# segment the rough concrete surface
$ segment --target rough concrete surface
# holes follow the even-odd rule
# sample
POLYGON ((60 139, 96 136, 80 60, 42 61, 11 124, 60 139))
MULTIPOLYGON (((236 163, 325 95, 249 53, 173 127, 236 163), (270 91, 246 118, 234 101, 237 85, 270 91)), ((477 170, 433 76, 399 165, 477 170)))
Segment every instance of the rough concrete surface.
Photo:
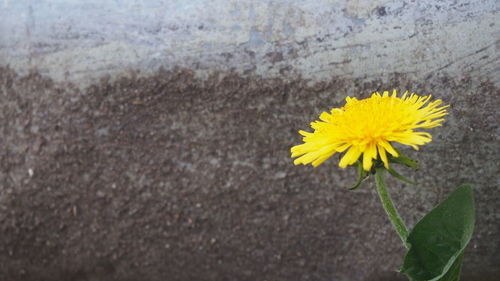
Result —
POLYGON ((405 0, 336 1, 324 0, 307 1, 303 0, 125 0, 121 1, 103 0, 70 1, 52 0, 4 0, 0 5, 0 64, 7 65, 23 75, 33 68, 59 82, 70 80, 80 87, 97 83, 102 76, 119 77, 128 69, 141 69, 141 75, 150 75, 160 67, 170 70, 176 67, 192 69, 197 77, 205 78, 218 71, 233 71, 243 76, 254 73, 260 76, 285 79, 299 75, 314 82, 330 80, 332 76, 351 78, 377 77, 395 72, 403 72, 419 81, 435 71, 446 71, 462 77, 473 76, 487 78, 499 86, 500 81, 496 72, 500 33, 499 16, 500 2, 496 0, 405 0))
POLYGON ((400 170, 420 183, 415 187, 388 179, 389 188, 405 220, 410 226, 460 184, 471 183, 475 190, 477 214, 476 231, 465 256, 464 281, 493 280, 500 274, 500 159, 499 20, 497 1, 154 1, 48 1, 3 1, 0 5, 0 280, 94 281, 161 280, 183 281, 262 280, 395 281, 404 279, 396 273, 404 251, 381 207, 371 180, 354 192, 344 189, 355 181, 355 170, 337 168, 337 156, 317 168, 293 165, 288 149, 302 140, 296 130, 303 129, 322 112, 341 105, 345 96, 367 97, 372 91, 397 88, 435 96, 452 105, 444 127, 432 129, 433 141, 418 152, 404 150, 421 161, 419 171, 400 170))
POLYGON ((36 74, 20 78, 10 69, 1 69, 1 151, 0 276, 10 280, 388 280, 399 264, 403 251, 382 210, 371 182, 353 193, 343 188, 355 180, 353 171, 338 169, 335 158, 318 168, 292 166, 288 147, 301 141, 295 129, 302 128, 321 111, 339 104, 344 94, 353 91, 365 96, 372 90, 398 85, 426 93, 432 91, 453 105, 445 128, 433 130, 436 140, 417 154, 423 165, 419 172, 406 171, 421 183, 415 187, 390 181, 391 190, 410 225, 460 183, 472 183, 475 189, 478 214, 477 230, 466 257, 465 274, 478 273, 483 281, 500 269, 498 158, 499 145, 498 122, 499 90, 487 82, 475 86, 471 80, 455 81, 435 76, 422 85, 397 75, 391 83, 336 80, 309 88, 299 81, 285 83, 279 80, 243 79, 235 75, 215 77, 201 83, 188 72, 161 72, 149 78, 123 79, 111 84, 105 81, 81 93, 67 85, 61 88, 36 74))

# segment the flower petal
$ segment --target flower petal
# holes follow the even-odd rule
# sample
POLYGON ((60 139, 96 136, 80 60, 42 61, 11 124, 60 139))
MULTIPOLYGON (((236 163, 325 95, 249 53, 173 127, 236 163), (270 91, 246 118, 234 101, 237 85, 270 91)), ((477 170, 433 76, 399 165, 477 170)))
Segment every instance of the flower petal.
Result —
POLYGON ((371 169, 373 162, 373 161, 371 160, 376 159, 377 153, 376 146, 372 143, 370 144, 369 144, 364 152, 363 159, 363 169, 367 171, 371 170, 371 169))
POLYGON ((362 152, 363 151, 359 150, 357 146, 352 146, 341 159, 339 163, 339 166, 343 168, 347 167, 347 166, 352 164, 356 162, 359 158, 362 152))
POLYGON ((369 171, 373 165, 373 160, 379 156, 385 167, 389 169, 389 163, 387 153, 398 158, 398 153, 392 146, 394 141, 418 150, 420 145, 424 145, 433 140, 431 134, 417 130, 427 129, 439 126, 444 121, 443 116, 447 115, 448 104, 443 106, 441 99, 431 101, 432 95, 420 96, 406 91, 401 97, 397 97, 397 90, 373 92, 371 97, 359 100, 354 97, 346 97, 344 106, 321 113, 318 120, 310 123, 314 132, 298 131, 303 137, 303 144, 292 147, 291 152, 292 158, 299 157, 293 162, 297 164, 311 164, 316 167, 337 152, 346 152, 339 162, 339 166, 345 167, 356 162, 363 153, 363 169, 369 171))
POLYGON ((385 149, 384 148, 381 144, 377 144, 378 151, 381 159, 384 164, 384 166, 387 170, 389 168, 389 164, 385 149))

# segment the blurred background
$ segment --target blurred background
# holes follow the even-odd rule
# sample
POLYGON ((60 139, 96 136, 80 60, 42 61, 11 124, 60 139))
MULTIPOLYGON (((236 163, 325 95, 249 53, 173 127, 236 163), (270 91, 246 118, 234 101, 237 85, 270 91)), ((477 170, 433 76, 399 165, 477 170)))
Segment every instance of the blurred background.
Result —
POLYGON ((500 132, 499 128, 500 84, 500 3, 495 0, 313 1, 291 0, 85 0, 1 0, 0 5, 0 280, 169 280, 176 281, 199 280, 304 280, 357 281, 406 280, 397 273, 404 251, 379 202, 372 179, 353 192, 345 189, 356 181, 355 168, 339 169, 337 156, 318 167, 294 166, 288 149, 302 140, 297 131, 306 128, 322 112, 342 105, 346 95, 364 98, 378 90, 408 90, 423 95, 430 94, 451 105, 445 126, 432 129, 433 141, 417 152, 405 147, 405 153, 420 160, 420 170, 399 169, 401 173, 419 182, 415 187, 388 179, 388 187, 404 219, 410 226, 460 184, 471 183, 475 189, 477 216, 476 231, 466 253, 462 280, 494 280, 500 273, 500 132))

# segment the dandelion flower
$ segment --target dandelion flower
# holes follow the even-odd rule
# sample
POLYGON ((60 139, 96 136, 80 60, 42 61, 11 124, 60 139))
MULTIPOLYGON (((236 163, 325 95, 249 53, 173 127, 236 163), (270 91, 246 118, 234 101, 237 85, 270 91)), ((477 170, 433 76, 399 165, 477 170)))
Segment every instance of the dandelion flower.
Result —
POLYGON ((433 138, 429 133, 416 130, 440 126, 444 119, 440 118, 447 114, 446 110, 448 106, 441 106, 442 100, 430 101, 431 95, 421 97, 413 93, 409 95, 407 91, 399 98, 395 89, 391 96, 387 90, 382 95, 377 92, 373 93, 370 98, 359 100, 355 98, 347 97, 345 107, 331 109, 330 113, 324 112, 319 116, 320 120, 312 122, 311 126, 314 132, 299 131, 305 143, 291 147, 292 158, 299 157, 293 161, 295 165, 301 164, 305 165, 311 163, 315 168, 336 153, 347 151, 339 162, 339 166, 344 168, 355 163, 363 154, 362 165, 364 170, 371 171, 373 160, 380 159, 388 170, 389 168, 388 154, 398 158, 398 152, 392 147, 392 142, 396 142, 410 146, 417 150, 419 146, 430 142, 433 138))

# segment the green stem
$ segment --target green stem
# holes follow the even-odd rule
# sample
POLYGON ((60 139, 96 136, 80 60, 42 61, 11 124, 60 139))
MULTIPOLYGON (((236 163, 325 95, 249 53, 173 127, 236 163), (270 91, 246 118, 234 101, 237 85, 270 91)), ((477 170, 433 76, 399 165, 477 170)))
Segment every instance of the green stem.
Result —
POLYGON ((409 248, 406 242, 408 235, 408 231, 405 224, 400 216, 397 211, 393 203, 385 185, 383 179, 385 168, 380 167, 376 169, 375 179, 378 193, 383 206, 391 222, 406 248, 409 248))

